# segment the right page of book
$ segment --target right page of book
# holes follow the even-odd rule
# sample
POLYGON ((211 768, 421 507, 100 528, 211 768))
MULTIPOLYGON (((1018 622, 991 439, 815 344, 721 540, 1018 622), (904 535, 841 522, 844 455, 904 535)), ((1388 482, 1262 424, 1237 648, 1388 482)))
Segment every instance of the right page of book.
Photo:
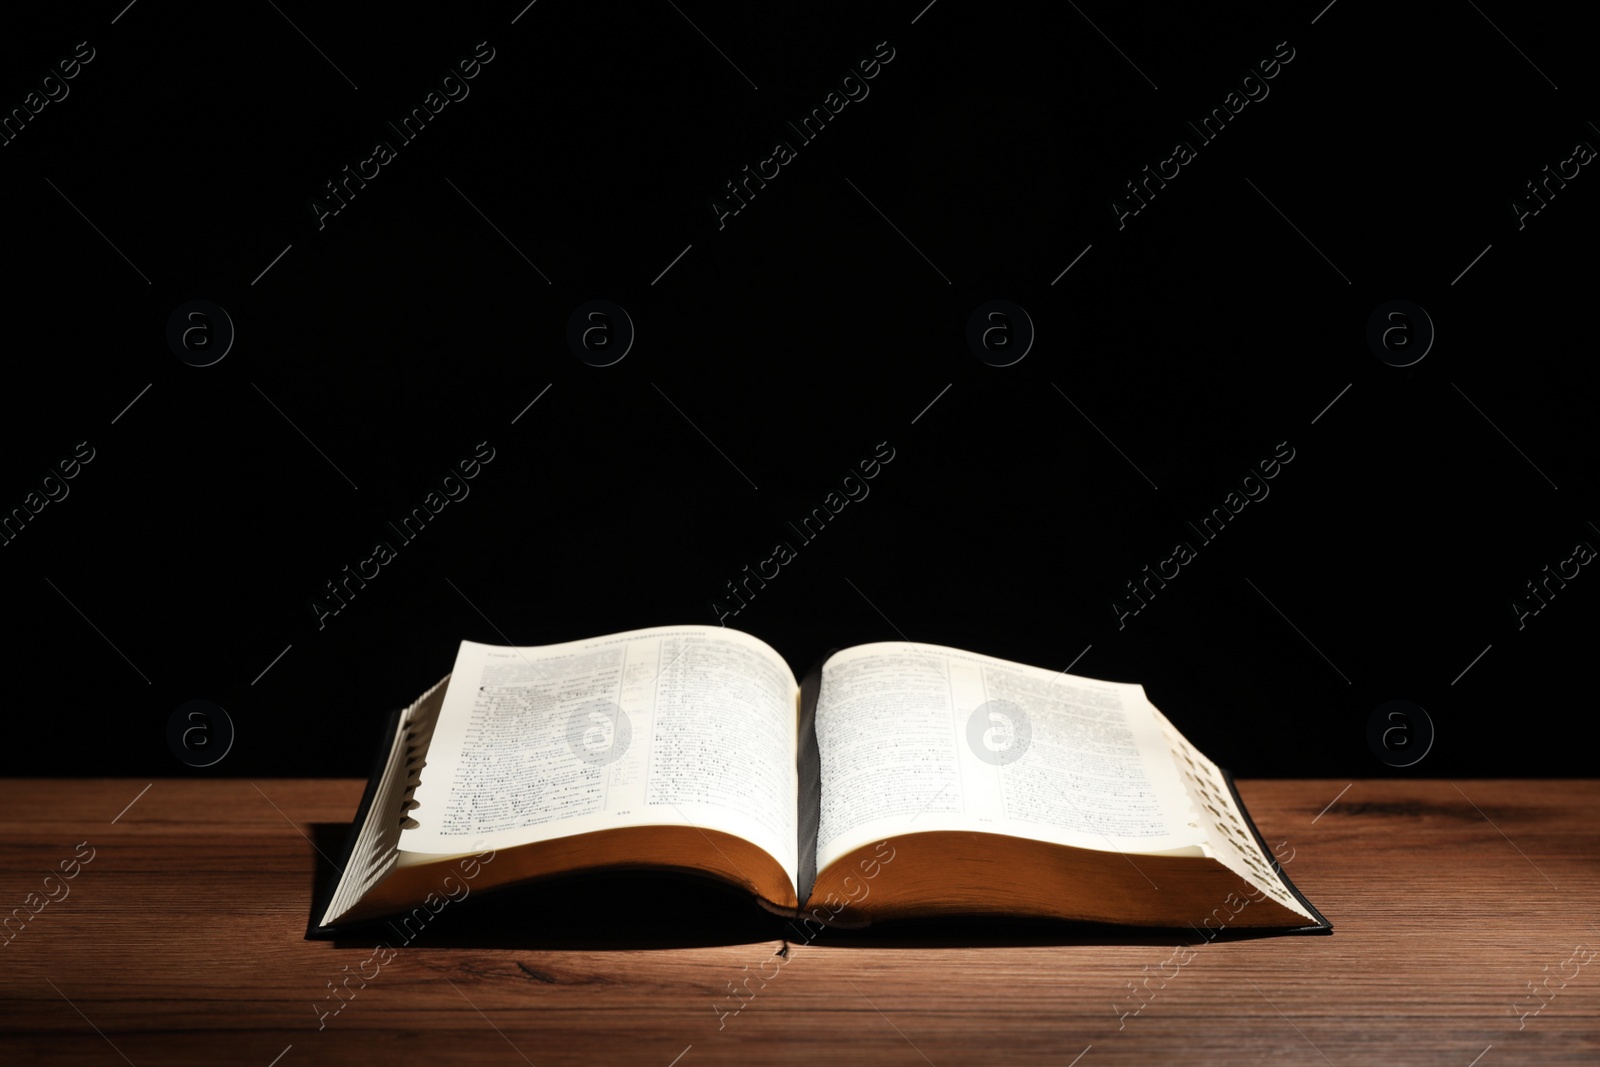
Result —
POLYGON ((854 647, 833 655, 824 666, 815 722, 821 761, 821 806, 817 861, 819 870, 856 848, 900 834, 928 831, 971 831, 1002 834, 1103 851, 1200 855, 1208 836, 1177 767, 1160 719, 1139 685, 1087 679, 936 645, 886 642, 854 647))

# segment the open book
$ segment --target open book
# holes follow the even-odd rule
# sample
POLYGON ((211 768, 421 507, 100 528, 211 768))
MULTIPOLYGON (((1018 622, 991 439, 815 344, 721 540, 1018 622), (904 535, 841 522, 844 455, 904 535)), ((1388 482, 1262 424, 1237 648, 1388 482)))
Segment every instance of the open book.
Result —
POLYGON ((1332 927, 1294 888, 1264 845, 1225 772, 1193 748, 1136 685, 1095 680, 935 645, 879 642, 832 652, 800 682, 777 651, 752 636, 720 627, 669 626, 535 648, 462 643, 452 673, 393 717, 338 874, 319 899, 308 937, 329 937, 350 924, 408 913, 464 892, 580 873, 640 869, 691 873, 739 886, 769 912, 841 927, 915 917, 1001 915, 1172 927, 1207 924, 1219 910, 1231 926, 1326 930, 1332 927))

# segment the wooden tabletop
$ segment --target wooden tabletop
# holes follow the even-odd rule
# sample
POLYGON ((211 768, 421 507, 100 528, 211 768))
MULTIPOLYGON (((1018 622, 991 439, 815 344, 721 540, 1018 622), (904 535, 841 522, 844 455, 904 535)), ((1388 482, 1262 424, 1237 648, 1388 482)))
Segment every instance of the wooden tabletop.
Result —
POLYGON ((253 1065, 370 1062, 493 1065, 772 1063, 1001 1064, 1447 1064, 1453 1067, 1600 1063, 1600 782, 1581 781, 1240 781, 1240 793, 1297 885, 1335 926, 1335 933, 1219 940, 1053 925, 822 934, 808 944, 758 939, 762 921, 715 895, 555 896, 494 913, 465 900, 405 945, 304 941, 312 891, 356 809, 363 783, 352 780, 8 780, 0 792, 0 970, 0 1064, 253 1065))

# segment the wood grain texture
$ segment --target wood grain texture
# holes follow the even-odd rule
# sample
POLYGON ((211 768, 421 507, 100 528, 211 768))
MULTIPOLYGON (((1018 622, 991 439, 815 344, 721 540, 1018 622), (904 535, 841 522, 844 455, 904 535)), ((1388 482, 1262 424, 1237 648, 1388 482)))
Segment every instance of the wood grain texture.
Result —
POLYGON ((330 1016, 327 984, 374 955, 371 941, 336 944, 303 940, 321 850, 332 856, 363 788, 356 780, 155 781, 126 812, 145 780, 0 782, 0 917, 19 907, 31 918, 0 945, 0 1064, 252 1065, 375 1062, 494 1065, 775 1063, 1104 1064, 1593 1064, 1600 1061, 1600 963, 1566 964, 1578 944, 1600 945, 1600 783, 1588 781, 1355 781, 1324 781, 1241 781, 1240 791, 1270 845, 1281 847, 1291 878, 1337 927, 1332 936, 1277 936, 1233 940, 1049 926, 821 935, 811 943, 724 943, 743 929, 725 899, 651 919, 666 947, 642 947, 606 915, 555 914, 534 904, 507 922, 501 941, 428 927, 330 1016), (37 911, 45 878, 85 840, 95 851, 60 898, 37 911), (728 985, 759 974, 736 1015, 728 985), (1518 1017, 1539 1004, 1527 987, 1552 975, 1541 1012, 1518 1017), (1142 1011, 1128 987, 1149 975, 1142 1011))

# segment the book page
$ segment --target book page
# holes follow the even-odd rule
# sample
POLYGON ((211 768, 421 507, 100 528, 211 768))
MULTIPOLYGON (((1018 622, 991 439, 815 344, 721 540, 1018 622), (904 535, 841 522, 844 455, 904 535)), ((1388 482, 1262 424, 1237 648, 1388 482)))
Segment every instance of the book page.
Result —
POLYGON ((815 722, 822 766, 818 869, 855 848, 898 834, 940 830, 997 833, 1104 851, 1200 855, 1205 835, 1142 686, 1076 677, 931 644, 879 643, 848 649, 825 663, 815 722))
POLYGON ((689 825, 736 834, 771 853, 796 878, 797 685, 784 659, 755 637, 720 627, 678 626, 636 631, 556 645, 521 648, 462 642, 414 798, 413 826, 401 832, 402 851, 440 854, 495 849, 622 826, 689 825))

